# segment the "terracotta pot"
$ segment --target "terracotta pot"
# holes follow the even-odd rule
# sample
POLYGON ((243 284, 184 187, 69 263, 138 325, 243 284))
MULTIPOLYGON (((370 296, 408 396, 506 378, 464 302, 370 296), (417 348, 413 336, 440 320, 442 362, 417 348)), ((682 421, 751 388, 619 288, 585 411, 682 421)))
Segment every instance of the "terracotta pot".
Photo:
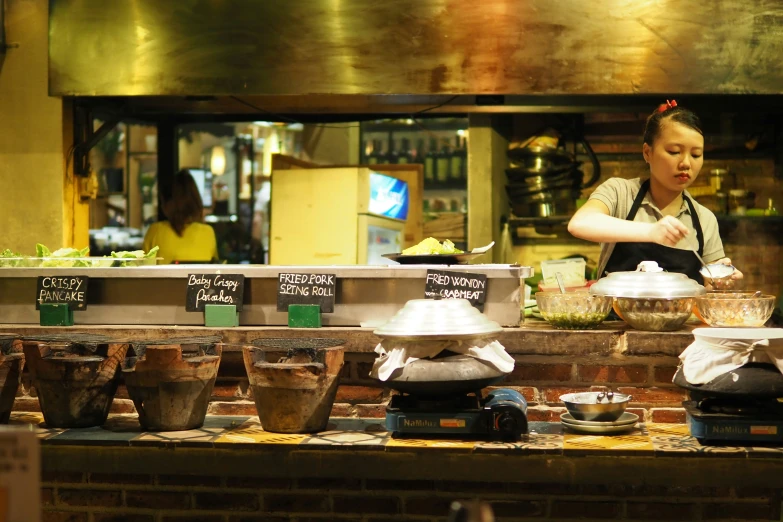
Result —
POLYGON ((11 334, 0 334, 0 424, 7 424, 9 420, 18 388, 24 364, 24 355, 22 351, 22 342, 18 335, 11 334))
MULTIPOLYGON (((139 415, 139 421, 144 429, 154 431, 178 431, 198 428, 203 425, 220 363, 222 350, 220 345, 196 345, 194 351, 188 351, 185 344, 170 344, 168 345, 146 345, 141 356, 127 358, 123 367, 123 375, 127 389, 139 415)), ((138 346, 134 344, 136 354, 138 346)))
POLYGON ((33 384, 37 391, 40 406, 47 426, 53 428, 79 428, 103 425, 107 417, 118 385, 120 365, 128 349, 128 344, 122 343, 88 345, 73 343, 40 342, 25 340, 23 346, 26 363, 29 367, 33 384))
POLYGON ((265 431, 284 433, 308 433, 322 431, 326 428, 339 384, 339 376, 344 364, 344 340, 311 338, 307 339, 259 339, 253 342, 257 346, 245 346, 243 350, 244 362, 261 424, 265 431))

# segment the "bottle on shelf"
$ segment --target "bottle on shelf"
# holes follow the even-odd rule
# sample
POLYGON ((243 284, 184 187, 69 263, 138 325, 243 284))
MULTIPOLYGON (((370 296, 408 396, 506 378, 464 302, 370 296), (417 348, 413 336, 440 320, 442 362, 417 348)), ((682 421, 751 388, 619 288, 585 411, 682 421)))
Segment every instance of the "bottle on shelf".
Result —
POLYGON ((451 154, 450 145, 447 140, 444 140, 439 153, 437 153, 437 159, 436 163, 437 167, 436 172, 436 180, 439 185, 447 185, 451 179, 450 170, 450 166, 451 154))
POLYGON ((450 163, 450 179, 453 184, 457 185, 462 183, 466 178, 466 165, 467 155, 461 137, 457 136, 455 139, 455 147, 451 154, 450 163))
POLYGON ((401 147, 397 155, 397 164, 407 164, 412 162, 412 156, 410 148, 410 141, 406 138, 401 138, 401 147))
MULTIPOLYGON (((424 139, 418 139, 417 143, 416 148, 411 150, 411 162, 414 163, 423 164, 425 159, 426 154, 424 142, 424 139)), ((426 171, 425 173, 425 180, 426 178, 426 171)))
POLYGON ((777 210, 773 199, 772 198, 768 198, 768 205, 767 209, 764 210, 764 215, 767 216, 777 216, 779 215, 778 210, 777 210))
POLYGON ((399 163, 399 154, 396 149, 396 140, 389 138, 389 144, 388 151, 386 155, 386 163, 395 164, 399 163))
POLYGON ((368 158, 368 164, 374 164, 385 163, 385 155, 382 149, 382 140, 373 140, 373 145, 372 152, 368 158))
POLYGON ((369 140, 364 140, 362 148, 362 163, 370 163, 370 157, 372 153, 373 149, 373 143, 369 140))
POLYGON ((425 182, 431 186, 436 183, 437 177, 437 143, 435 138, 431 138, 424 162, 424 172, 425 182))

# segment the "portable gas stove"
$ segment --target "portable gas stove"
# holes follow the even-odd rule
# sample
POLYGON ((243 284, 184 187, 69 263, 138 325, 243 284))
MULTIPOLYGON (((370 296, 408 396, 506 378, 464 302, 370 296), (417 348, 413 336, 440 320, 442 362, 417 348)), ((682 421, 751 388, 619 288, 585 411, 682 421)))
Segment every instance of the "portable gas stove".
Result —
POLYGON ((699 401, 685 401, 683 405, 686 411, 688 425, 692 436, 704 444, 727 443, 732 442, 743 443, 783 443, 783 404, 774 399, 763 401, 734 401, 716 398, 709 398, 699 401))
POLYGON ((703 385, 694 385, 686 381, 681 368, 675 374, 674 383, 689 390, 691 400, 683 402, 691 435, 703 444, 713 444, 750 443, 779 445, 783 443, 783 404, 779 398, 783 396, 783 376, 774 365, 763 363, 749 363, 744 366, 722 375, 703 385))
POLYGON ((467 393, 450 396, 431 397, 408 394, 394 394, 386 411, 386 428, 397 435, 428 435, 435 436, 454 435, 512 441, 520 439, 521 435, 527 433, 528 425, 526 413, 527 407, 525 399, 519 392, 509 389, 496 389, 483 398, 480 393, 467 393))

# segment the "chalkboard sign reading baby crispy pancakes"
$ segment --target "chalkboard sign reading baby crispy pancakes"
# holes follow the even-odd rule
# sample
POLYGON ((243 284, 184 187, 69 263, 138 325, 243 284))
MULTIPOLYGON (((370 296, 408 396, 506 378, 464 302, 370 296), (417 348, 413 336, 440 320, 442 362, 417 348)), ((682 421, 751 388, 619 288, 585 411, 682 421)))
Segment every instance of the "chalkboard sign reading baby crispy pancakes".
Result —
POLYGON ((483 274, 477 274, 465 272, 433 270, 428 270, 426 275, 425 298, 432 299, 447 299, 451 298, 466 299, 475 307, 482 310, 486 299, 487 283, 487 276, 483 274))
POLYGON ((238 274, 189 274, 187 282, 186 311, 191 312, 204 311, 206 305, 235 305, 238 312, 242 310, 244 287, 244 275, 238 274))
POLYGON ((89 277, 85 276, 39 276, 37 279, 36 302, 36 309, 40 310, 40 304, 67 304, 71 310, 85 310, 87 305, 87 289, 89 277))
POLYGON ((336 274, 306 274, 280 273, 278 277, 277 306, 277 312, 287 312, 290 304, 304 305, 311 304, 320 306, 321 313, 334 313, 336 286, 336 274))

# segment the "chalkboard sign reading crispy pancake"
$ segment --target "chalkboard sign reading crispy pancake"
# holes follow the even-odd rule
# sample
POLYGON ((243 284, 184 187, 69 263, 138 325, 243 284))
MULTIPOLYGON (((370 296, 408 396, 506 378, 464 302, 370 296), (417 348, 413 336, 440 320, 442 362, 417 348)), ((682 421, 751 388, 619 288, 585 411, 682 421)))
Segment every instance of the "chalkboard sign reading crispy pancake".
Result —
POLYGON ((277 312, 286 312, 290 304, 308 304, 319 305, 321 313, 330 313, 334 312, 336 289, 336 274, 322 274, 280 273, 278 277, 277 306, 277 312))
POLYGON ((87 306, 87 290, 89 278, 86 276, 39 276, 37 279, 36 302, 36 310, 40 310, 40 304, 44 303, 53 304, 67 304, 71 310, 85 310, 87 306))
POLYGON ((242 310, 244 290, 244 275, 238 274, 189 274, 187 282, 186 311, 191 312, 204 311, 206 305, 235 305, 238 312, 242 310))
POLYGON ((470 301, 473 306, 483 311, 483 307, 486 298, 487 284, 487 275, 454 271, 428 270, 426 275, 425 292, 425 298, 436 299, 461 298, 470 301))

